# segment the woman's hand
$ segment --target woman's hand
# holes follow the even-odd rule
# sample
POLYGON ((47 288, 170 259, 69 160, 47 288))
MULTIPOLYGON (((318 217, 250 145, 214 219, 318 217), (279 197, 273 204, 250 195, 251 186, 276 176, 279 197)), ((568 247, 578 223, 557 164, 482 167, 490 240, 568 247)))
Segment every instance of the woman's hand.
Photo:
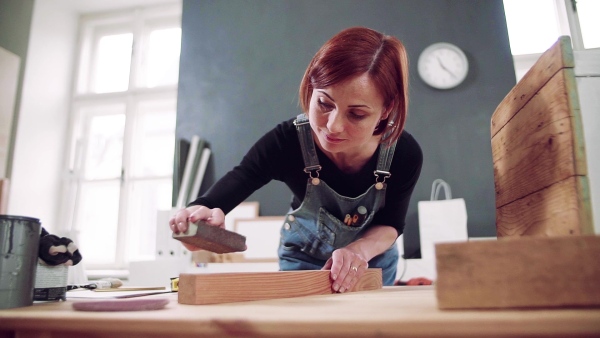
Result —
POLYGON ((360 278, 368 268, 368 261, 362 254, 346 247, 333 251, 332 257, 328 259, 322 270, 331 270, 330 274, 332 281, 332 291, 342 293, 352 289, 360 278))
MULTIPOLYGON (((195 205, 187 208, 181 209, 169 220, 170 230, 177 234, 181 232, 186 232, 188 228, 188 222, 194 223, 201 220, 212 226, 217 226, 221 228, 225 227, 224 221, 225 217, 223 211, 218 208, 210 209, 204 206, 195 205)), ((186 249, 192 251, 203 250, 204 248, 197 247, 186 243, 182 243, 186 249)))

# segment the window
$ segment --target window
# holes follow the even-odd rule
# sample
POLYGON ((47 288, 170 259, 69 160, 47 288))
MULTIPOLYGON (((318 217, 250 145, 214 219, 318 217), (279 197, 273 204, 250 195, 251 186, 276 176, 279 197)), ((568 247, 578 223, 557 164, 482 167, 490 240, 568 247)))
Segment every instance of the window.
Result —
POLYGON ((65 200, 65 231, 75 238, 88 269, 124 269, 129 261, 154 258, 157 211, 171 209, 173 159, 175 139, 176 102, 181 36, 180 19, 181 5, 168 5, 97 15, 84 16, 80 21, 80 50, 72 106, 72 124, 68 154, 69 187, 65 200))
POLYGON ((596 18, 600 12, 600 1, 596 0, 504 0, 504 5, 511 49, 513 55, 517 80, 519 80, 537 60, 541 54, 545 51, 562 35, 570 35, 574 50, 582 50, 600 47, 600 37, 597 33, 600 29, 600 23, 596 18))

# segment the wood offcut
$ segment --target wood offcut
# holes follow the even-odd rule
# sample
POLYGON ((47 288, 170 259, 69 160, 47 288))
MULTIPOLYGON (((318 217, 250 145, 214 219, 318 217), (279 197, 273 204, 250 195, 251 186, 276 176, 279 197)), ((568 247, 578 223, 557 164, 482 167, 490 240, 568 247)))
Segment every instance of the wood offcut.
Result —
POLYGON ((569 37, 563 36, 548 50, 544 53, 530 70, 509 93, 496 109, 491 120, 491 140, 496 196, 496 224, 498 237, 531 235, 548 236, 594 234, 593 227, 582 121, 574 71, 573 53, 569 37))
MULTIPOLYGON (((198 305, 213 304, 295 297, 330 294, 334 293, 331 288, 330 271, 324 270, 304 270, 302 271, 290 271, 268 272, 240 273, 187 274, 181 274, 179 279, 178 302, 182 304, 198 305)), ((381 289, 383 285, 381 269, 368 269, 357 282, 351 291, 363 291, 381 289)))
POLYGON ((597 262, 600 252, 600 237, 594 234, 582 120, 574 72, 573 54, 569 36, 560 38, 549 50, 544 53, 530 70, 508 94, 493 114, 491 122, 491 141, 496 193, 496 224, 498 241, 436 244, 437 279, 436 292, 439 309, 594 307, 600 307, 600 266, 597 262))

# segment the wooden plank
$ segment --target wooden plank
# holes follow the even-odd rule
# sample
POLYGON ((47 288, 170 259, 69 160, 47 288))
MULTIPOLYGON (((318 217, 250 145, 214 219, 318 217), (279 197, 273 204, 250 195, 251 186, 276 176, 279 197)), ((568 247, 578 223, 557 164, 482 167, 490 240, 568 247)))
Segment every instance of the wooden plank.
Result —
POLYGON ((496 308, 576 307, 600 307, 600 265, 597 260, 600 255, 600 236, 562 236, 560 237, 531 237, 511 238, 495 241, 481 241, 462 243, 446 243, 436 245, 437 276, 436 290, 439 309, 496 308))
POLYGON ((555 44, 542 55, 534 65, 523 77, 519 82, 507 95, 502 101, 494 113, 491 120, 491 136, 496 135, 512 118, 539 90, 546 83, 562 68, 574 68, 574 61, 570 37, 566 36, 561 36, 555 44))
POLYGON ((498 208, 496 212, 497 237, 512 236, 551 236, 572 235, 593 234, 594 230, 591 209, 591 201, 588 180, 586 176, 573 176, 551 186, 498 208))
MULTIPOLYGON (((181 274, 179 279, 178 302, 182 304, 189 304, 193 305, 226 303, 259 300, 329 294, 333 293, 331 288, 330 271, 324 270, 306 270, 304 271, 288 271, 244 273, 187 274, 181 274)), ((381 269, 368 269, 359 280, 351 291, 361 291, 382 289, 382 274, 381 269)))
POLYGON ((491 139, 496 191, 496 204, 497 208, 575 175, 586 175, 585 153, 578 100, 568 93, 576 91, 573 70, 567 69, 557 73, 523 108, 505 127, 491 139))

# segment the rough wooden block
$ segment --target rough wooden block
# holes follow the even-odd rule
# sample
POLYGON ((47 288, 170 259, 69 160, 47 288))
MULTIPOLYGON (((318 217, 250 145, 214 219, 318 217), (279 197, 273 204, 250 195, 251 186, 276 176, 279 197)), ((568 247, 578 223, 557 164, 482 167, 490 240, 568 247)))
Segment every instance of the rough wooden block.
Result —
POLYGON ((573 54, 569 37, 563 36, 542 55, 530 70, 509 93, 493 113, 491 121, 491 140, 496 196, 496 223, 498 236, 520 236, 591 235, 594 231, 582 118, 575 75, 573 54))
MULTIPOLYGON (((329 294, 333 293, 329 276, 331 271, 321 270, 306 270, 302 271, 289 271, 245 273, 185 274, 181 274, 179 279, 178 302, 182 304, 200 305, 271 299, 280 298, 287 298, 314 295, 329 294)), ((351 291, 361 291, 382 289, 382 269, 368 269, 351 291)))
POLYGON ((595 307, 600 306, 600 265, 597 260, 600 255, 600 236, 562 236, 560 237, 534 237, 506 238, 496 241, 481 241, 462 243, 445 243, 436 245, 437 279, 436 288, 438 308, 445 309, 490 308, 518 308, 595 307))
POLYGON ((222 253, 237 252, 246 250, 246 238, 240 234, 214 226, 212 226, 202 221, 199 221, 195 223, 188 223, 188 228, 187 232, 177 234, 173 232, 173 238, 206 250, 217 253, 222 253))

